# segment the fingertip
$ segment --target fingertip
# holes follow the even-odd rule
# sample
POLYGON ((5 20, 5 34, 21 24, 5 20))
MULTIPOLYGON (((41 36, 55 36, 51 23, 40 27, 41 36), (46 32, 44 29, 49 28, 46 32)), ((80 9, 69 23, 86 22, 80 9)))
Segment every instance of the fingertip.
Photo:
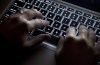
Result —
POLYGON ((36 13, 36 17, 39 19, 43 19, 44 18, 41 12, 36 9, 34 9, 32 10, 36 13))
POLYGON ((75 27, 69 27, 66 32, 66 35, 69 36, 76 36, 76 32, 75 27))
POLYGON ((85 25, 81 25, 80 24, 79 29, 86 29, 86 26, 85 25))
POLYGON ((40 19, 41 23, 41 26, 45 26, 49 25, 49 21, 44 20, 40 19))

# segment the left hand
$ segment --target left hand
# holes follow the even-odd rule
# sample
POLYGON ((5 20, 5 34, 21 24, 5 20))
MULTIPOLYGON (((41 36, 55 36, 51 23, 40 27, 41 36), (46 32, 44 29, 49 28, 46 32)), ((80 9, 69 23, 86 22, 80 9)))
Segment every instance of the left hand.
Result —
POLYGON ((0 28, 0 32, 4 35, 5 39, 10 42, 16 43, 24 47, 30 47, 38 44, 45 40, 49 39, 50 37, 50 36, 46 34, 42 34, 37 36, 33 39, 29 41, 28 39, 27 41, 27 35, 26 34, 31 30, 33 30, 37 28, 46 26, 50 23, 47 21, 43 20, 43 16, 42 15, 39 11, 35 10, 26 9, 22 9, 21 12, 17 12, 6 19, 2 24, 0 28), (31 19, 34 17, 36 17, 36 19, 31 19))

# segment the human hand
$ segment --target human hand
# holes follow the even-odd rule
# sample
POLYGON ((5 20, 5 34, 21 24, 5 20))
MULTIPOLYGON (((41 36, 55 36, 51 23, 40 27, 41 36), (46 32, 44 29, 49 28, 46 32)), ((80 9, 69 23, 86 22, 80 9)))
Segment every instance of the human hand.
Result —
MULTIPOLYGON (((85 26, 81 25, 79 29, 79 33, 77 37, 75 33, 76 33, 76 32, 74 28, 72 27, 68 29, 66 33, 66 37, 65 38, 61 37, 61 39, 59 41, 56 53, 56 59, 57 65, 96 65, 96 60, 97 62, 96 58, 97 60, 97 52, 94 46, 95 42, 95 36, 96 36, 94 31, 90 28, 88 31, 85 26)), ((100 41, 99 42, 100 44, 100 41)))
POLYGON ((27 41, 27 35, 26 35, 28 32, 37 28, 46 26, 50 23, 47 21, 43 20, 43 16, 42 15, 39 11, 35 10, 23 9, 19 12, 17 12, 9 17, 1 24, 0 31, 4 36, 7 41, 14 43, 16 43, 24 47, 30 47, 37 44, 41 43, 41 42, 50 38, 50 36, 46 34, 42 34, 37 36, 33 39, 29 41, 28 39, 27 41), (36 17, 36 19, 33 19, 31 18, 36 17))

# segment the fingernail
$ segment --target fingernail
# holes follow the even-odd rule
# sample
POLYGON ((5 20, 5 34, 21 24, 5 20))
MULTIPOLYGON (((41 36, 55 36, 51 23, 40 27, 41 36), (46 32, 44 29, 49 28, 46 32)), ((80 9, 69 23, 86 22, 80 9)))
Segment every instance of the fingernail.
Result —
POLYGON ((49 21, 45 21, 45 25, 49 25, 49 21))
POLYGON ((46 26, 49 25, 49 21, 44 20, 43 19, 42 24, 46 26))

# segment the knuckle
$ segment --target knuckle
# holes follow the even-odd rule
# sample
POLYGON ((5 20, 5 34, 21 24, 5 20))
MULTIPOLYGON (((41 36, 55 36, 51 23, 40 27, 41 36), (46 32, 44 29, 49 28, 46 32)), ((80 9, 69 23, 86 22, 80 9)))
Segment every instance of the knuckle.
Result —
POLYGON ((77 39, 73 36, 69 35, 66 37, 66 39, 71 40, 75 40, 77 39))
POLYGON ((13 15, 8 18, 11 20, 19 21, 21 18, 21 17, 17 15, 13 15))

